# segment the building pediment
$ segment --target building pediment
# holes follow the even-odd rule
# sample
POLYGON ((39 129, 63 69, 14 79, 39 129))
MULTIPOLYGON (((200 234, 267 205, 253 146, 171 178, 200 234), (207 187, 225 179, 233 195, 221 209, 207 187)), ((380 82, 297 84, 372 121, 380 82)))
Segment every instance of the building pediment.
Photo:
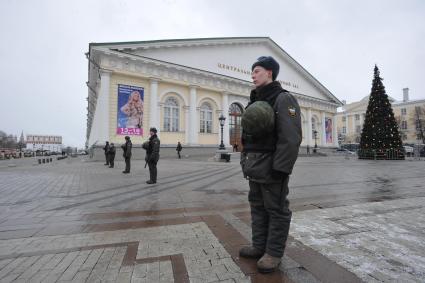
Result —
MULTIPOLYGON (((347 104, 343 106, 343 110, 346 112, 366 112, 369 102, 370 95, 366 96, 362 99, 360 101, 349 104, 347 104)), ((390 103, 394 103, 395 101, 395 99, 391 97, 388 97, 390 103)))
POLYGON ((277 78, 281 83, 284 88, 292 92, 340 105, 341 103, 334 95, 319 82, 278 45, 268 37, 248 37, 246 38, 209 38, 203 39, 169 40, 134 42, 110 43, 92 43, 90 46, 90 53, 93 50, 110 50, 116 55, 131 56, 134 58, 140 57, 140 58, 157 60, 165 63, 203 71, 230 77, 247 83, 251 82, 251 65, 260 56, 272 56, 280 63, 280 72, 277 78))
POLYGON ((349 112, 365 112, 367 108, 368 104, 368 101, 365 101, 361 100, 361 101, 345 105, 344 104, 344 108, 343 106, 344 111, 349 112))

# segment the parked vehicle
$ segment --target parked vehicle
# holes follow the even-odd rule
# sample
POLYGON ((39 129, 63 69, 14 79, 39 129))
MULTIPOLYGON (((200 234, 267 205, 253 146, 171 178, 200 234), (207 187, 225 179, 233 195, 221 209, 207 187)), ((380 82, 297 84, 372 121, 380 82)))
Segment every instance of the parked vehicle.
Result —
POLYGON ((356 153, 347 149, 343 148, 339 148, 334 151, 334 152, 338 154, 347 154, 352 155, 356 154, 356 153))
POLYGON ((359 148, 359 144, 357 143, 349 143, 347 144, 341 144, 341 147, 340 148, 349 150, 349 151, 353 152, 357 152, 359 148))
POLYGON ((24 151, 23 156, 26 157, 32 157, 34 155, 32 151, 24 151))
POLYGON ((410 146, 405 146, 407 145, 403 146, 406 156, 413 156, 414 150, 414 148, 410 146))
POLYGON ((17 149, 9 148, 0 148, 0 158, 3 159, 8 159, 15 158, 19 157, 19 155, 16 150, 17 149))

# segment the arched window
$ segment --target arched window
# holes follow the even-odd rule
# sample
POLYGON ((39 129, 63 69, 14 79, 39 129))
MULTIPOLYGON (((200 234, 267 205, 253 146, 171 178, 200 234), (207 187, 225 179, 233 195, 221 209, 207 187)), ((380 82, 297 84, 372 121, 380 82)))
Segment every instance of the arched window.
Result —
POLYGON ((237 103, 232 103, 229 108, 229 132, 230 144, 234 146, 237 145, 236 148, 237 152, 242 150, 241 139, 242 130, 241 123, 241 117, 243 112, 243 108, 237 103))
POLYGON ((203 133, 212 133, 212 108, 209 103, 206 103, 206 102, 202 104, 200 110, 200 132, 203 133))
POLYGON ((173 132, 178 132, 179 130, 179 105, 177 100, 173 97, 170 97, 166 99, 164 106, 164 131, 173 132))
POLYGON ((229 114, 234 115, 240 116, 242 114, 242 110, 240 106, 236 103, 232 103, 229 108, 229 114))

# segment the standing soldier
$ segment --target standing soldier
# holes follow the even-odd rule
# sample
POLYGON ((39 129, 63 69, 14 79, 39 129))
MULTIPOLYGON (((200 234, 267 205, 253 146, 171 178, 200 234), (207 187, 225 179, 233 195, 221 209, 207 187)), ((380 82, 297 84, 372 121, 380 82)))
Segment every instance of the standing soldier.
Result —
POLYGON ((109 161, 110 165, 109 168, 114 168, 114 162, 116 151, 116 147, 115 149, 114 143, 112 143, 110 144, 109 153, 109 161))
POLYGON ((103 149, 104 149, 104 151, 106 162, 104 165, 109 165, 109 150, 110 146, 108 141, 106 141, 105 145, 103 149))
POLYGON ((151 179, 146 182, 148 184, 155 184, 157 181, 157 163, 159 159, 160 143, 160 141, 157 136, 157 129, 153 127, 151 128, 150 129, 150 136, 147 148, 146 157, 145 159, 147 163, 149 168, 150 178, 151 179))
POLYGON ((125 136, 125 140, 126 140, 125 144, 121 146, 123 150, 123 156, 125 160, 125 170, 121 173, 125 173, 124 174, 130 173, 130 161, 132 153, 132 144, 129 136, 125 136))
POLYGON ((181 154, 180 154, 182 150, 182 146, 180 142, 178 142, 176 149, 178 156, 179 159, 181 159, 181 154))
POLYGON ((283 89, 276 79, 279 71, 279 64, 271 57, 261 56, 252 66, 252 79, 256 88, 251 91, 250 101, 242 118, 243 133, 242 138, 243 151, 241 155, 241 164, 244 175, 249 181, 250 188, 248 198, 251 210, 252 246, 242 248, 239 253, 241 257, 254 258, 258 259, 257 266, 259 272, 266 273, 275 271, 278 267, 284 252, 292 214, 289 208, 289 201, 287 201, 289 176, 297 158, 302 136, 301 129, 300 109, 296 99, 287 91, 283 89))

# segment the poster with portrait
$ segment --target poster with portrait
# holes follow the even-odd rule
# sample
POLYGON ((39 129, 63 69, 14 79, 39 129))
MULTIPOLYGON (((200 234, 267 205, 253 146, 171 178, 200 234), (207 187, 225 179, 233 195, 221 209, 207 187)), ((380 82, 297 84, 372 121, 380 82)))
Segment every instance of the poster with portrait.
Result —
POLYGON ((140 87, 124 85, 118 84, 118 90, 117 129, 116 133, 119 135, 129 135, 143 136, 143 124, 144 102, 144 89, 140 87))
POLYGON ((332 143, 333 138, 332 135, 332 119, 330 118, 326 118, 325 121, 325 125, 326 131, 325 129, 326 137, 326 143, 332 143))

